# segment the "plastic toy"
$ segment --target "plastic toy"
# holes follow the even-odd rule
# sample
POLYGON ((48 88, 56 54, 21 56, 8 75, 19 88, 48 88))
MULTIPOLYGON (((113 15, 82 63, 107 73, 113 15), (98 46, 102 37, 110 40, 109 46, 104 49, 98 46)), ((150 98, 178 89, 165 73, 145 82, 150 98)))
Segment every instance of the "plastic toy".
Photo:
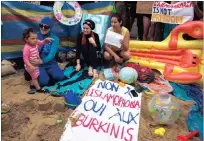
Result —
POLYGON ((174 97, 169 94, 158 94, 154 96, 153 97, 150 101, 148 105, 148 110, 150 115, 154 120, 156 123, 163 124, 172 124, 179 118, 180 112, 180 105, 174 97))
POLYGON ((125 87, 126 84, 122 82, 119 82, 119 86, 124 87, 125 87))
POLYGON ((64 100, 65 105, 69 106, 67 107, 73 110, 79 105, 80 105, 82 101, 78 95, 72 91, 68 91, 65 95, 64 93, 64 97, 65 101, 64 100))
POLYGON ((57 120, 56 123, 58 124, 62 124, 63 122, 63 120, 57 120))
POLYGON ((161 135, 159 136, 164 136, 165 132, 165 129, 163 128, 159 128, 154 130, 154 134, 161 135))
POLYGON ((176 140, 179 141, 189 141, 187 140, 199 133, 198 130, 196 130, 194 131, 189 134, 185 136, 177 136, 176 140))
POLYGON ((165 40, 161 42, 145 41, 138 41, 130 40, 129 46, 131 53, 131 58, 129 62, 139 63, 142 66, 147 66, 153 69, 156 69, 162 73, 167 80, 181 83, 186 84, 202 81, 203 67, 202 61, 203 57, 203 22, 199 21, 190 21, 192 22, 187 22, 183 24, 179 25, 172 30, 170 34, 165 40), (193 37, 199 40, 190 40, 188 41, 184 40, 182 36, 185 32, 186 33, 193 37))
POLYGON ((63 15, 61 9, 63 6, 65 2, 63 1, 58 1, 54 3, 53 9, 55 17, 59 22, 65 25, 71 26, 76 24, 79 23, 82 17, 82 11, 80 5, 79 6, 78 2, 73 2, 69 1, 67 2, 70 6, 74 8, 75 12, 75 13, 74 17, 68 18, 63 15))

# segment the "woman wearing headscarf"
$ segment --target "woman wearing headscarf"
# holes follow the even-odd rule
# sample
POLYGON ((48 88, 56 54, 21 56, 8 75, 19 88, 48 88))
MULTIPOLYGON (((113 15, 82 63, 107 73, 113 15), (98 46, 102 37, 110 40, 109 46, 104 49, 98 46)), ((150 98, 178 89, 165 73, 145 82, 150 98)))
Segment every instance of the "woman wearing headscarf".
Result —
POLYGON ((89 66, 88 71, 88 75, 91 76, 98 77, 97 67, 98 67, 97 55, 97 51, 100 51, 101 47, 99 37, 97 33, 96 33, 92 31, 95 29, 95 23, 91 20, 88 19, 84 21, 83 26, 83 32, 81 33, 80 34, 77 41, 76 56, 76 60, 77 66, 76 64, 76 69, 78 72, 81 68, 81 65, 83 65, 81 60, 80 57, 81 53, 83 57, 84 58, 84 62, 89 66))
POLYGON ((50 42, 40 47, 39 51, 40 55, 40 59, 30 60, 32 64, 38 64, 39 66, 40 75, 39 75, 38 79, 40 86, 46 86, 55 82, 57 82, 66 78, 63 72, 59 67, 55 59, 55 56, 57 52, 59 44, 59 39, 51 30, 53 26, 53 21, 52 19, 48 17, 44 17, 41 21, 39 25, 40 29, 40 32, 37 33, 38 37, 39 40, 43 40, 48 37, 53 38, 53 41, 50 42))

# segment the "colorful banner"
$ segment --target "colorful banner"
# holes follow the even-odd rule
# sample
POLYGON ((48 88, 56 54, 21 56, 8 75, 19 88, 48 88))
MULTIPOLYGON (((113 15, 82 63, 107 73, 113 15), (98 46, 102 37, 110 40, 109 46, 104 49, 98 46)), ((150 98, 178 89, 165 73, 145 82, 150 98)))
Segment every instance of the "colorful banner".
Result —
MULTIPOLYGON (((37 31, 39 31, 39 23, 43 17, 47 16, 51 17, 54 21, 54 26, 52 30, 60 39, 60 51, 68 51, 76 46, 76 39, 81 30, 80 23, 72 26, 68 26, 64 25, 57 21, 55 17, 53 12, 53 8, 41 5, 36 5, 28 3, 13 1, 1 1, 1 18, 2 22, 1 29, 2 32, 1 37, 1 51, 2 59, 10 59, 20 57, 22 57, 22 50, 25 44, 23 40, 22 41, 22 36, 23 30, 29 27, 33 28, 37 31)), ((92 3, 81 5, 83 13, 95 14, 104 15, 111 15, 113 7, 113 2, 107 2, 103 1, 105 2, 92 3)), ((62 11, 65 17, 72 17, 74 14, 74 9, 69 5, 65 1, 65 4, 62 11)))
POLYGON ((178 2, 174 4, 170 4, 160 1, 158 2, 154 2, 152 8, 152 16, 151 21, 154 22, 158 22, 174 24, 182 24, 188 21, 192 21, 194 17, 194 9, 192 3, 193 2, 178 2))
POLYGON ((61 137, 60 141, 137 141, 138 139, 139 121, 140 117, 141 99, 142 94, 140 92, 136 98, 131 94, 131 90, 134 90, 134 87, 127 85, 123 87, 118 84, 108 80, 104 81, 100 80, 97 80, 94 85, 90 87, 86 95, 83 97, 82 102, 77 108, 71 115, 68 119, 67 123, 65 126, 65 131, 61 137))

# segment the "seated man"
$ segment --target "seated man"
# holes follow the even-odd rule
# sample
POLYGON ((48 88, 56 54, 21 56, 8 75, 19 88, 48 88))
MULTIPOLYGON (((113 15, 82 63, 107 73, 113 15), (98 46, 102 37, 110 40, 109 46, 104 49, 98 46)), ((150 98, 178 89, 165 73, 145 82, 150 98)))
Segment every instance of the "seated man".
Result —
POLYGON ((130 34, 128 30, 128 29, 121 25, 123 24, 122 21, 121 17, 118 13, 114 13, 112 16, 111 21, 112 28, 111 26, 108 30, 112 31, 116 33, 120 34, 124 36, 124 38, 125 39, 121 40, 121 48, 119 48, 109 45, 105 43, 105 47, 104 45, 105 50, 104 55, 104 59, 108 61, 109 62, 114 58, 115 63, 121 64, 125 61, 129 60, 130 58, 130 53, 128 49, 129 47, 130 34))

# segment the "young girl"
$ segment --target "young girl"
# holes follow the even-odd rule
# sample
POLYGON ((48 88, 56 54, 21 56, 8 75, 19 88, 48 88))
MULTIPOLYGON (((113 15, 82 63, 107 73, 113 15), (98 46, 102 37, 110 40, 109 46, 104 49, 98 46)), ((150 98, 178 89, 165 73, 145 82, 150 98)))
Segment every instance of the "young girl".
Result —
POLYGON ((37 39, 37 35, 35 31, 31 28, 27 28, 29 29, 25 29, 23 33, 23 39, 26 43, 23 50, 23 54, 24 66, 25 68, 32 78, 32 83, 35 87, 37 92, 43 93, 46 91, 42 89, 39 85, 38 80, 37 80, 39 75, 39 71, 38 66, 34 65, 30 63, 30 59, 36 59, 40 58, 38 49, 40 45, 44 45, 46 42, 54 40, 51 38, 45 38, 44 40, 40 41, 37 39))

